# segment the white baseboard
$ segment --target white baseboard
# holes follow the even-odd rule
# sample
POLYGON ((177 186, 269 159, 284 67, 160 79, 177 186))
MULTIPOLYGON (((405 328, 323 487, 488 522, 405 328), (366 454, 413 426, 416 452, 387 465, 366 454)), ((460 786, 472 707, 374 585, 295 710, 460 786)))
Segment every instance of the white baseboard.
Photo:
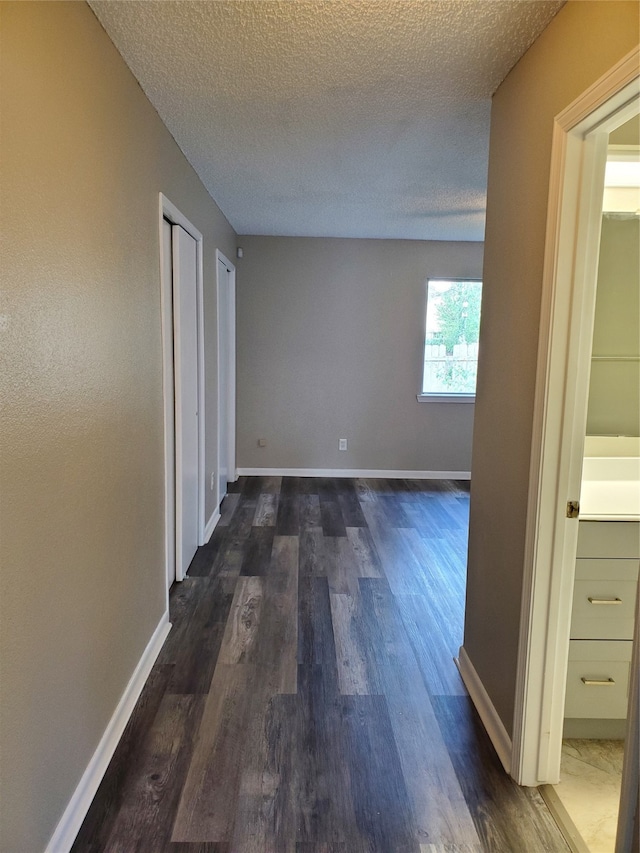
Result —
POLYGON ((463 646, 459 649, 459 657, 455 661, 467 690, 503 766, 507 773, 510 773, 512 758, 512 742, 489 696, 463 646))
POLYGON ((204 540, 202 544, 206 544, 208 543, 215 528, 221 517, 219 509, 216 509, 211 516, 205 527, 204 532, 204 540))
POLYGON ((68 853, 72 846, 117 746, 127 723, 171 627, 168 610, 163 615, 145 649, 95 751, 46 848, 45 853, 68 853))
POLYGON ((471 471, 436 471, 369 469, 327 469, 305 468, 238 468, 238 475, 245 476, 333 477, 392 479, 436 479, 471 480, 471 471))

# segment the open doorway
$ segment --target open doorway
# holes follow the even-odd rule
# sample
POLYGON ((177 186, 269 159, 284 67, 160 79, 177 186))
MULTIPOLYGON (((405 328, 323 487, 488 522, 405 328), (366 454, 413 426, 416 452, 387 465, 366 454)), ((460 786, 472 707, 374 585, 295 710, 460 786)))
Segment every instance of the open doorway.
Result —
POLYGON ((599 853, 614 853, 623 766, 640 550, 640 370, 640 116, 636 116, 609 135, 605 181, 581 492, 578 541, 570 632, 570 646, 559 784, 545 790, 546 799, 567 828, 576 832, 576 849, 599 853))
MULTIPOLYGON (((579 524, 578 506, 581 490, 589 392, 604 179, 610 134, 639 114, 638 54, 636 50, 556 118, 549 206, 542 329, 538 375, 526 557, 527 572, 523 601, 518 690, 514 727, 512 774, 521 784, 534 785, 559 782, 579 524)), ((633 808, 620 819, 627 824, 620 838, 633 826, 633 808)), ((623 787, 636 784, 630 775, 623 787)), ((631 846, 620 846, 618 851, 631 850, 631 846)))

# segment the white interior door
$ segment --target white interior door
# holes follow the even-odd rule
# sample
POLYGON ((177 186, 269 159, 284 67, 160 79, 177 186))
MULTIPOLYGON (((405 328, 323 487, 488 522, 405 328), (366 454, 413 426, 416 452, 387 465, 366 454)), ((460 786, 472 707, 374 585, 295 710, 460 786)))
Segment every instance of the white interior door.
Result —
POLYGON ((175 404, 176 558, 176 580, 183 579, 198 546, 199 480, 198 431, 198 318, 196 277, 197 263, 197 241, 179 225, 172 225, 172 246, 175 404))
POLYGON ((235 269, 219 251, 217 257, 217 299, 218 321, 218 505, 227 493, 228 482, 235 479, 235 269))

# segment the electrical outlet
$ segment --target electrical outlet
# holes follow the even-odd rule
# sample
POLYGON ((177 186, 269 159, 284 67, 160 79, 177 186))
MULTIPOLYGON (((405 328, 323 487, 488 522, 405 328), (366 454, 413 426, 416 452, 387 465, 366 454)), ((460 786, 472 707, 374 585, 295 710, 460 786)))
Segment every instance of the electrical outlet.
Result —
POLYGON ((267 442, 266 439, 262 438, 259 438, 258 441, 258 447, 259 447, 263 448, 267 446, 267 442))
POLYGON ((340 439, 339 440, 339 448, 337 448, 341 451, 346 451, 347 449, 347 440, 346 438, 342 438, 340 439))
POLYGON ((210 489, 213 491, 215 487, 215 474, 213 471, 211 474, 210 485, 210 489))

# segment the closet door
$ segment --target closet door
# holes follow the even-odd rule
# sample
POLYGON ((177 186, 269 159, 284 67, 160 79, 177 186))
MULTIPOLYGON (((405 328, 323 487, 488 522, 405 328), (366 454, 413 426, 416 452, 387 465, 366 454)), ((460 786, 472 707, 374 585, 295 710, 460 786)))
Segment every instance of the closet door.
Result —
POLYGON ((172 225, 172 240, 175 407, 175 432, 176 532, 176 579, 184 578, 198 546, 198 418, 198 330, 196 277, 197 261, 197 245, 194 238, 178 225, 172 225))

